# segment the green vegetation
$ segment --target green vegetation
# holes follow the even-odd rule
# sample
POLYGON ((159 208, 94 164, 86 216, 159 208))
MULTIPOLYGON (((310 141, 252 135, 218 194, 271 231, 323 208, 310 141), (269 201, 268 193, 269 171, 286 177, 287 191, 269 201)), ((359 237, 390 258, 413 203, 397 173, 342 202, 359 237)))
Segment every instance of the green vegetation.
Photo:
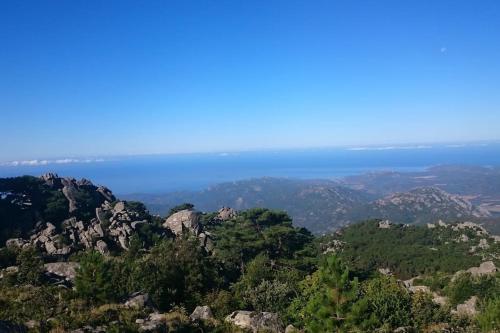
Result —
MULTIPOLYGON (((61 283, 58 287, 44 271, 43 262, 53 262, 55 258, 30 247, 16 248, 0 248, 0 319, 22 324, 29 320, 39 321, 38 331, 45 332, 77 329, 87 325, 94 327, 104 325, 109 332, 137 332, 140 323, 154 311, 163 313, 164 330, 171 332, 239 332, 223 320, 236 309, 277 313, 284 323, 291 324, 307 333, 320 332, 391 332, 403 326, 408 332, 432 332, 442 329, 460 332, 492 332, 499 329, 500 279, 499 273, 479 276, 455 272, 477 266, 486 259, 493 260, 498 266, 498 244, 475 230, 438 226, 432 227, 393 225, 382 229, 376 220, 348 226, 337 233, 315 238, 307 229, 295 227, 287 213, 260 208, 241 211, 235 216, 223 221, 213 213, 201 214, 200 221, 204 235, 210 237, 211 247, 202 246, 199 236, 187 231, 176 236, 162 226, 163 218, 149 216, 143 204, 136 202, 126 202, 126 208, 138 213, 131 221, 140 220, 134 227, 127 251, 114 247, 107 256, 93 250, 84 250, 72 254, 69 260, 80 263, 74 281, 61 283), (469 317, 450 311, 473 296, 477 297, 477 317, 469 317), (215 318, 204 322, 193 322, 188 315, 199 305, 209 305, 215 318), (138 293, 149 294, 148 304, 143 307, 124 306, 125 301, 138 293), (411 278, 414 286, 426 286, 430 289, 411 290, 403 281, 411 278), (378 271, 383 267, 393 273, 385 276, 378 271), (447 297, 443 303, 435 302, 436 296, 447 297)), ((13 190, 17 185, 44 196, 41 201, 32 193, 27 193, 43 218, 67 219, 67 207, 59 192, 48 191, 33 178, 24 178, 5 185, 13 190)), ((83 194, 79 197, 82 217, 96 204, 92 195, 83 194)), ((21 215, 19 233, 26 232, 35 215, 21 215)), ((170 213, 193 208, 189 203, 174 208, 170 213)), ((112 223, 109 216, 103 216, 104 226, 112 223)), ((9 237, 19 232, 10 225, 9 237)))

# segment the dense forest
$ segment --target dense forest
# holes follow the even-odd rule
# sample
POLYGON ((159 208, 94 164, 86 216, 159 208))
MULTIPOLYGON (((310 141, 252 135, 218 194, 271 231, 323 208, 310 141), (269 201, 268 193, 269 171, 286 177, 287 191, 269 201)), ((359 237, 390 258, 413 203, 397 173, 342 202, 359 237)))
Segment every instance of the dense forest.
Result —
MULTIPOLYGON (((497 332, 500 328, 500 275, 497 270, 500 247, 499 239, 476 224, 434 224, 426 226, 411 226, 378 220, 372 220, 348 226, 332 234, 316 237, 304 228, 295 227, 286 212, 263 209, 236 211, 227 208, 211 213, 196 212, 195 207, 187 203, 174 208, 165 216, 150 216, 141 203, 116 201, 109 202, 94 194, 97 189, 87 184, 74 189, 81 198, 94 198, 71 213, 61 210, 64 220, 57 220, 46 205, 53 202, 57 186, 27 178, 23 182, 36 185, 34 193, 44 197, 22 215, 23 233, 15 232, 0 251, 0 331, 77 332, 313 332, 497 332), (87 244, 78 240, 98 226, 104 231, 87 244), (121 235, 113 239, 117 224, 130 231, 126 240, 121 235), (43 208, 44 213, 32 218, 32 214, 43 208), (97 217, 88 219, 93 212, 97 217), (37 233, 29 232, 34 227, 37 233)), ((18 183, 12 181, 1 190, 6 193, 1 201, 19 196, 18 183)), ((33 202, 30 191, 23 187, 24 194, 33 202)), ((17 216, 1 215, 9 217, 11 227, 17 216)), ((9 204, 4 203, 4 214, 10 212, 9 204)), ((54 202, 66 202, 67 198, 63 196, 54 202)))

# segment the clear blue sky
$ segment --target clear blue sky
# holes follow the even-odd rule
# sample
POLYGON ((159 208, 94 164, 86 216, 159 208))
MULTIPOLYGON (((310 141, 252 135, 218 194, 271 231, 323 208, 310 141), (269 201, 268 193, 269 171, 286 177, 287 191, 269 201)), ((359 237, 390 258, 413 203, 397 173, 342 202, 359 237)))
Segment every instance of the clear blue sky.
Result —
POLYGON ((72 156, 211 151, 421 142, 500 140, 500 0, 473 0, 271 1, 200 0, 194 1, 76 1, 24 1, 0 1, 0 160, 72 156))

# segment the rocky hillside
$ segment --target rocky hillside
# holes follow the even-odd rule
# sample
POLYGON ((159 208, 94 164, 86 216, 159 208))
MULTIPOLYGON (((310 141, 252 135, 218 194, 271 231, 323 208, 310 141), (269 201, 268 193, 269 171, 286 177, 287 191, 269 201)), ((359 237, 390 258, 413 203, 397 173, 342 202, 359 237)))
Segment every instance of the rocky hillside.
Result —
MULTIPOLYGON (((238 210, 225 207, 215 212, 198 212, 189 203, 174 207, 162 217, 150 215, 141 203, 116 199, 111 193, 84 180, 62 179, 53 174, 41 178, 29 177, 4 180, 3 213, 10 218, 6 235, 19 223, 26 223, 22 234, 8 239, 0 249, 0 330, 24 332, 28 331, 87 332, 271 332, 275 333, 344 331, 349 332, 432 332, 436 329, 452 332, 493 332, 500 328, 500 303, 496 297, 500 292, 499 260, 500 256, 500 238, 490 234, 480 225, 469 222, 449 224, 442 222, 423 225, 396 224, 386 220, 374 220, 343 227, 335 233, 317 238, 305 229, 296 227, 285 212, 261 208, 238 210), (60 199, 55 215, 51 204, 55 198, 60 199), (17 220, 16 208, 27 213, 17 220)), ((326 193, 315 186, 296 194, 305 198, 320 198, 326 193)), ((452 199, 445 194, 424 188, 425 196, 435 196, 435 202, 452 199)), ((339 192, 326 190, 329 197, 338 198, 339 192)), ((407 200, 408 205, 416 205, 419 201, 407 200)), ((457 201, 461 208, 471 207, 457 201)), ((270 187, 252 190, 267 191, 270 187)))
POLYGON ((349 213, 369 201, 372 197, 361 192, 344 187, 333 181, 324 181, 298 180, 274 178, 261 178, 220 184, 199 192, 188 192, 159 195, 135 195, 123 196, 128 199, 143 201, 152 212, 164 214, 172 207, 181 202, 188 202, 193 204, 202 211, 213 211, 225 206, 232 207, 238 210, 259 207, 263 207, 284 210, 292 216, 297 226, 305 227, 315 233, 325 232, 350 222, 349 213))
POLYGON ((109 189, 101 186, 96 186, 86 179, 77 180, 70 178, 61 178, 53 174, 47 174, 40 177, 25 176, 21 177, 0 179, 0 242, 5 242, 6 237, 18 236, 23 237, 36 226, 41 227, 38 223, 59 222, 69 218, 74 218, 87 221, 95 217, 96 209, 106 202, 114 202, 115 198, 109 189))
MULTIPOLYGON (((475 220, 490 217, 490 213, 488 211, 475 206, 469 201, 461 197, 454 195, 448 193, 435 187, 423 187, 413 189, 407 192, 396 193, 370 203, 367 208, 368 211, 362 214, 368 214, 372 217, 387 219, 400 223, 410 223, 419 224, 433 222, 439 220, 451 222, 455 221, 471 219, 475 220)), ((360 216, 363 220, 370 216, 360 216)))
POLYGON ((354 190, 333 181, 320 180, 314 181, 271 178, 263 178, 222 184, 198 192, 175 193, 162 195, 132 195, 124 197, 134 200, 144 201, 149 208, 156 213, 163 214, 180 202, 190 202, 203 211, 211 211, 227 205, 238 209, 247 209, 255 207, 269 207, 286 211, 293 217, 295 225, 307 228, 317 234, 325 233, 339 228, 345 225, 363 220, 375 218, 389 219, 394 222, 403 223, 430 223, 441 219, 445 221, 463 221, 472 220, 477 221, 491 217, 489 212, 474 205, 466 198, 449 194, 436 187, 413 188, 406 192, 395 193, 380 198, 363 190, 354 190))

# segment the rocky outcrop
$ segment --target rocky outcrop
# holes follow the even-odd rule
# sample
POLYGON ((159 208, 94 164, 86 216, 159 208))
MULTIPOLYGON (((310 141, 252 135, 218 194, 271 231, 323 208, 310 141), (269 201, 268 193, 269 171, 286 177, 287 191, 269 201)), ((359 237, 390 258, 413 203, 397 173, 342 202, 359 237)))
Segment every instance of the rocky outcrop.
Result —
POLYGON ((254 333, 265 331, 269 332, 280 333, 284 332, 284 326, 282 322, 276 313, 265 312, 243 311, 235 311, 225 318, 225 321, 229 323, 242 329, 247 329, 254 333))
POLYGON ((53 256, 60 256, 65 257, 74 252, 83 249, 94 249, 105 255, 109 255, 112 249, 118 249, 127 250, 131 236, 134 234, 139 225, 149 223, 149 215, 146 211, 136 207, 128 205, 126 202, 120 201, 113 205, 106 200, 101 206, 95 209, 95 217, 86 221, 72 217, 63 221, 58 228, 50 222, 44 223, 38 222, 29 239, 16 238, 7 240, 7 246, 22 248, 29 246, 33 246, 39 249, 43 253, 53 256))
POLYGON ((221 221, 225 221, 234 218, 237 214, 235 210, 231 208, 227 207, 221 207, 223 208, 219 209, 217 216, 217 219, 221 221))
POLYGON ((212 320, 215 318, 214 317, 211 310, 209 306, 197 306, 194 310, 190 316, 191 321, 201 321, 212 320))
POLYGON ((479 267, 473 267, 468 269, 467 272, 471 273, 472 276, 476 276, 489 275, 495 274, 497 271, 497 269, 493 261, 487 261, 482 263, 481 263, 479 267))
POLYGON ((493 261, 487 261, 482 263, 477 267, 472 267, 465 271, 464 270, 458 271, 454 274, 451 280, 452 282, 456 280, 459 276, 466 273, 470 273, 473 277, 476 277, 486 275, 491 275, 495 274, 498 270, 495 265, 493 261))
POLYGON ((192 210, 187 209, 175 213, 168 217, 163 224, 164 227, 170 230, 177 236, 181 235, 188 232, 196 236, 200 233, 200 226, 199 224, 200 214, 192 210))
POLYGON ((51 274, 70 282, 74 281, 76 275, 77 269, 81 266, 76 262, 57 262, 53 263, 48 263, 44 264, 44 269, 46 273, 51 274))
POLYGON ((207 252, 211 252, 213 250, 214 246, 210 232, 204 230, 199 222, 200 218, 200 213, 194 211, 189 209, 185 209, 175 213, 168 217, 163 224, 163 227, 169 230, 176 236, 189 235, 193 236, 197 236, 199 240, 201 245, 207 252))
POLYGON ((383 220, 385 221, 380 221, 378 224, 378 228, 383 229, 387 229, 391 228, 392 224, 389 220, 383 220))
POLYGON ((139 332, 155 332, 162 331, 166 329, 166 318, 164 314, 153 312, 147 318, 143 319, 139 318, 140 319, 136 319, 136 324, 140 325, 139 326, 139 332))
POLYGON ((91 196, 93 200, 99 205, 106 201, 112 202, 116 200, 111 191, 105 187, 98 187, 92 184, 92 182, 86 179, 77 180, 73 178, 62 178, 53 173, 48 173, 41 176, 40 179, 44 182, 46 186, 52 189, 60 190, 68 201, 68 212, 71 214, 77 212, 81 207, 82 203, 79 198, 83 195, 87 196, 91 196))
POLYGON ((19 270, 18 266, 10 266, 3 269, 1 269, 0 272, 0 279, 2 279, 7 276, 10 275, 16 274, 19 270))
POLYGON ((473 317, 478 313, 477 306, 478 299, 477 296, 473 296, 463 303, 458 305, 456 309, 451 312, 461 316, 473 317))
MULTIPOLYGON (((448 193, 436 187, 421 187, 405 192, 395 193, 378 200, 369 203, 370 215, 396 220, 403 223, 430 223, 437 219, 441 220, 450 221, 482 218, 492 216, 489 212, 479 207, 474 206, 471 202, 462 197, 448 193)), ((433 224, 427 226, 432 228, 437 226, 433 224)))
POLYGON ((130 296, 130 298, 124 303, 125 307, 139 310, 151 305, 150 303, 151 303, 149 296, 147 293, 135 293, 130 296))

